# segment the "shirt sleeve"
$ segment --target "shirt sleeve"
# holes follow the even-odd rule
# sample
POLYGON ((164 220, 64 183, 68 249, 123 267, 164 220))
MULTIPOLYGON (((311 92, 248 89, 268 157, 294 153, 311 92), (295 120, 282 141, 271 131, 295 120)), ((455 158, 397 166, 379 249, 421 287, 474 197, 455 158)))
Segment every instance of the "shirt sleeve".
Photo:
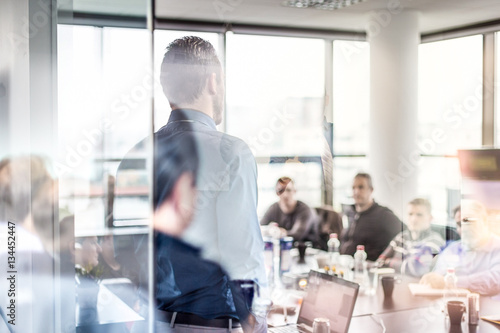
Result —
POLYGON ((232 151, 236 152, 228 162, 229 182, 227 189, 219 193, 216 202, 217 233, 220 258, 220 263, 228 273, 230 279, 251 279, 256 281, 262 286, 267 286, 264 264, 263 252, 264 246, 257 215, 257 170, 255 160, 248 147, 242 142, 236 142, 232 147, 232 151))
POLYGON ((463 276, 459 276, 457 279, 457 287, 469 289, 471 291, 484 295, 495 295, 500 293, 500 263, 496 263, 487 270, 463 276))
POLYGON ((430 248, 432 252, 433 255, 439 254, 442 248, 445 244, 446 243, 444 239, 437 233, 433 232, 430 237, 425 240, 424 246, 426 246, 430 248))
POLYGON ((400 233, 404 231, 403 224, 401 221, 392 211, 388 210, 386 213, 385 219, 388 233, 389 234, 391 239, 393 238, 400 233))
MULTIPOLYGON (((381 212, 376 223, 379 224, 378 231, 376 232, 365 231, 364 234, 366 251, 368 255, 368 260, 373 261, 377 260, 380 255, 387 247, 397 234, 402 233, 402 225, 399 219, 388 208, 382 208, 386 211, 381 212)), ((354 244, 354 248, 358 244, 354 244)))
POLYGON ((443 275, 446 273, 448 266, 453 265, 454 268, 458 264, 456 261, 459 259, 452 260, 451 257, 458 257, 458 253, 460 252, 460 242, 456 241, 443 250, 438 256, 437 254, 437 260, 435 265, 433 269, 433 272, 443 275))
POLYGON ((276 222, 276 204, 272 204, 268 209, 265 214, 260 221, 260 225, 266 225, 273 221, 276 222))
POLYGON ((387 266, 395 269, 399 274, 401 267, 403 258, 402 260, 403 253, 400 251, 396 251, 397 248, 401 248, 403 245, 403 233, 400 233, 394 237, 391 241, 388 246, 380 256, 384 256, 389 260, 385 261, 387 266))
POLYGON ((379 257, 390 258, 392 258, 394 255, 394 251, 393 242, 395 241, 391 241, 391 242, 379 257))
POLYGON ((292 229, 287 232, 287 235, 292 237, 296 240, 302 240, 306 238, 309 232, 315 221, 315 216, 312 211, 306 204, 300 206, 300 211, 297 212, 297 215, 293 224, 292 229))

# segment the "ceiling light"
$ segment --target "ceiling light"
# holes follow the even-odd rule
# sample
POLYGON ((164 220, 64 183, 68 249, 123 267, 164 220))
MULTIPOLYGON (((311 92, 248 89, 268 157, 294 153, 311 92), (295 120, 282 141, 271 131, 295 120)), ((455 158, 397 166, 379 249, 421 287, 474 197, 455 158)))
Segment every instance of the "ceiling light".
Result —
POLYGON ((366 0, 285 0, 282 4, 283 6, 297 8, 311 8, 327 10, 334 10, 339 9, 353 5, 364 1, 366 0))

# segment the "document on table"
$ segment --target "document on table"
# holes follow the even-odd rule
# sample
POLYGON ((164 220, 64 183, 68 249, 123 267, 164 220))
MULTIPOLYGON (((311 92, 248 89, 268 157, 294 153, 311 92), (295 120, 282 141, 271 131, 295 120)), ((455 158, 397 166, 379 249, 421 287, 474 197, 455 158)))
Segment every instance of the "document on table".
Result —
MULTIPOLYGON (((414 296, 443 296, 445 289, 439 289, 433 288, 429 285, 416 283, 410 283, 408 284, 411 294, 414 296)), ((458 296, 465 296, 470 293, 467 289, 456 288, 458 289, 454 289, 454 291, 457 295, 458 296)))

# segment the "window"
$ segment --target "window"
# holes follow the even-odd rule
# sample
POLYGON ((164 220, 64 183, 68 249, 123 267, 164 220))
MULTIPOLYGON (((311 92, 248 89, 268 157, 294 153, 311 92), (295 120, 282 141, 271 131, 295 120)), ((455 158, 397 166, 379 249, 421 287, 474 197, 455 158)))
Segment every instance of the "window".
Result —
POLYGON ((418 140, 417 145, 422 157, 419 166, 419 195, 428 198, 432 203, 435 223, 446 224, 451 207, 459 204, 460 172, 456 155, 458 148, 481 148, 482 102, 482 35, 473 36, 419 45, 419 109, 418 140))
POLYGON ((126 330, 126 325, 133 325, 140 331, 146 331, 147 319, 147 301, 150 275, 153 270, 149 265, 148 256, 152 251, 152 243, 148 242, 148 227, 150 212, 150 170, 146 166, 151 164, 152 148, 148 140, 141 141, 151 135, 152 67, 148 54, 151 49, 151 35, 147 30, 141 29, 58 25, 58 123, 59 155, 56 164, 59 179, 60 257, 60 268, 62 279, 69 277, 69 285, 62 287, 61 299, 64 305, 61 311, 75 311, 76 315, 62 314, 62 320, 72 320, 77 330, 87 330, 96 325, 95 317, 99 291, 100 297, 105 297, 108 307, 120 307, 120 315, 110 320, 100 317, 98 323, 114 325, 112 329, 126 330), (122 278, 110 285, 103 281, 115 277, 122 278), (140 286, 141 299, 135 286, 140 286), (71 231, 74 224, 74 234, 64 234, 71 231), (117 228, 123 226, 133 226, 133 228, 117 228))
MULTIPOLYGON (((120 161, 131 148, 149 135, 149 128, 151 91, 148 87, 152 78, 149 73, 147 52, 150 41, 148 31, 139 29, 106 28, 60 25, 58 29, 59 39, 58 47, 59 75, 59 134, 60 208, 68 214, 75 214, 75 230, 88 230, 103 229, 112 208, 106 198, 114 179, 120 161)), ((133 174, 117 180, 117 193, 114 199, 115 217, 117 221, 132 220, 134 224, 147 222, 137 222, 139 218, 145 219, 149 215, 148 188, 147 173, 133 174)))
POLYGON ((257 159, 259 171, 259 203, 258 212, 261 217, 270 205, 277 200, 273 187, 280 176, 290 176, 295 180, 297 188, 297 197, 311 206, 321 205, 321 182, 322 178, 321 157, 324 138, 322 129, 323 125, 325 81, 325 44, 323 40, 314 39, 228 34, 226 48, 226 121, 228 133, 239 137, 248 143, 257 159))
POLYGON ((366 156, 368 149, 369 127, 369 91, 369 72, 369 43, 365 42, 341 41, 334 41, 333 46, 333 133, 334 171, 333 175, 334 189, 334 205, 337 210, 341 210, 341 204, 351 203, 352 192, 351 187, 353 178, 358 171, 368 171, 368 160, 366 156))

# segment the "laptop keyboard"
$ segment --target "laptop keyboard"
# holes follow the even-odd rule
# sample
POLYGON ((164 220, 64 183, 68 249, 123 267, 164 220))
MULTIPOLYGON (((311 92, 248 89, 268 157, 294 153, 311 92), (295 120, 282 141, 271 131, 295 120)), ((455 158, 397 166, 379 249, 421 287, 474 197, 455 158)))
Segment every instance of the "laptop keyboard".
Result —
POLYGON ((270 328, 269 327, 268 332, 277 333, 310 333, 309 331, 297 325, 291 325, 289 326, 283 326, 270 328))

